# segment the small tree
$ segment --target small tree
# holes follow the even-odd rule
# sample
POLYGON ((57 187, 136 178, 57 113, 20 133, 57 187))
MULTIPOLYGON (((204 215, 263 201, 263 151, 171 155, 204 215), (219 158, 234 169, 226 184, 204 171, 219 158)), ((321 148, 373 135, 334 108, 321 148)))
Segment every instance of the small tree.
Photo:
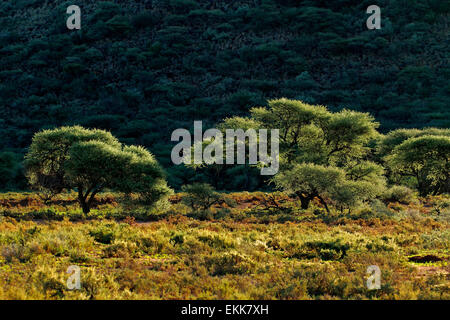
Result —
POLYGON ((385 157, 386 162, 392 173, 404 177, 410 177, 414 179, 420 195, 424 196, 428 194, 436 194, 450 192, 450 136, 445 136, 427 135, 408 139, 394 148, 390 155, 385 157))
POLYGON ((311 201, 316 197, 329 213, 330 211, 326 199, 331 199, 340 207, 352 207, 359 201, 363 201, 376 196, 381 193, 384 187, 384 182, 359 179, 358 181, 351 180, 345 170, 336 167, 328 166, 329 167, 308 163, 310 164, 297 164, 291 170, 283 171, 274 177, 273 181, 277 187, 289 193, 297 195, 301 202, 301 209, 307 209, 311 201))
POLYGON ((194 211, 205 210, 209 209, 212 206, 224 202, 230 205, 233 205, 232 201, 227 197, 215 191, 213 187, 206 183, 195 183, 191 185, 186 185, 182 187, 182 190, 185 194, 182 199, 183 203, 191 207, 194 211))
POLYGON ((57 194, 65 190, 78 190, 78 200, 85 214, 89 213, 96 194, 105 189, 126 193, 136 192, 144 196, 149 196, 149 202, 154 203, 167 195, 170 191, 166 184, 164 172, 152 155, 142 147, 131 146, 124 146, 108 132, 101 130, 90 130, 75 126, 42 131, 35 135, 25 159, 26 174, 30 184, 37 189, 57 194))
POLYGON ((224 120, 223 126, 228 126, 236 124, 242 125, 246 124, 256 128, 279 129, 280 165, 280 172, 272 180, 278 188, 296 195, 300 198, 302 209, 307 209, 312 199, 317 197, 329 212, 327 198, 341 207, 352 205, 367 198, 361 190, 367 187, 370 191, 365 194, 375 197, 383 191, 385 184, 382 167, 370 161, 370 149, 369 144, 380 136, 376 129, 378 125, 370 114, 346 110, 335 113, 329 111, 323 106, 312 105, 299 101, 282 98, 268 102, 268 108, 254 108, 250 110, 251 118, 240 118, 236 117, 224 120))
POLYGON ((328 197, 335 192, 335 191, 345 178, 345 172, 337 168, 320 166, 313 164, 299 164, 294 166, 291 170, 282 172, 275 176, 273 180, 277 187, 289 193, 297 195, 301 202, 301 209, 307 209, 311 201, 316 197, 317 197, 329 213, 328 206, 323 197, 328 197))

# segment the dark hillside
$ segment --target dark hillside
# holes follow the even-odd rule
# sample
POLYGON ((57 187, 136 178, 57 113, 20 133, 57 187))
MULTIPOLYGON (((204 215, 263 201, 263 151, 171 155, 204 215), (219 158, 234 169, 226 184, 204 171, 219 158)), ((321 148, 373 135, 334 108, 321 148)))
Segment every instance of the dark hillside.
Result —
MULTIPOLYGON (((338 0, 332 1, 257 0, 253 1, 175 0, 98 1, 94 0, 62 1, 17 0, 0 2, 0 138, 0 189, 24 188, 19 162, 34 133, 40 129, 72 124, 111 130, 122 142, 143 145, 149 148, 164 166, 170 167, 171 133, 175 128, 191 128, 194 120, 203 120, 204 126, 212 126, 221 119, 233 115, 245 115, 250 107, 265 104, 267 99, 285 97, 328 106, 332 110, 347 108, 370 112, 380 121, 382 131, 403 127, 450 127, 450 68, 449 64, 450 46, 450 0, 385 0, 376 2, 382 9, 382 30, 366 30, 366 9, 373 1, 338 0), (73 4, 80 5, 82 12, 82 30, 69 32, 66 27, 66 8, 73 4)), ((177 187, 191 180, 194 172, 181 168, 173 168, 169 170, 171 186, 177 187)), ((226 185, 236 190, 242 185, 237 180, 226 185)), ((256 182, 245 187, 249 190, 258 187, 256 182)))

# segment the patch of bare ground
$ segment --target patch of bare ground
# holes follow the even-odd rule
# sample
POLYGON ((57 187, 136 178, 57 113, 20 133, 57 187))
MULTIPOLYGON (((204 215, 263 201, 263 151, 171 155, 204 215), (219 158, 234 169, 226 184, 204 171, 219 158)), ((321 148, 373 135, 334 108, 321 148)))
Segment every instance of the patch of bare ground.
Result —
POLYGON ((447 280, 450 280, 450 267, 448 266, 417 266, 417 272, 419 276, 422 276, 427 277, 433 275, 441 274, 446 276, 447 280))

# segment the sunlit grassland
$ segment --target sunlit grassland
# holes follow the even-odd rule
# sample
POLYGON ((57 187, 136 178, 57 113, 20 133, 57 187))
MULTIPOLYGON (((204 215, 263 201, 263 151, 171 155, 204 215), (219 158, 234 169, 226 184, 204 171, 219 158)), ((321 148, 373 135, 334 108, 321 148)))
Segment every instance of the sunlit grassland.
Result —
POLYGON ((193 214, 185 206, 178 202, 180 195, 172 197, 172 205, 167 212, 147 212, 143 207, 125 207, 117 203, 114 194, 102 194, 92 213, 85 218, 70 195, 63 195, 46 205, 34 194, 8 194, 0 195, 0 299, 449 299, 450 199, 445 196, 418 199, 409 204, 375 202, 350 212, 333 212, 327 215, 317 203, 306 211, 298 210, 298 203, 278 195, 284 210, 274 209, 264 200, 267 195, 260 193, 246 193, 232 194, 238 204, 234 208, 216 207, 207 212, 193 214), (81 269, 81 290, 68 290, 66 284, 69 275, 65 272, 70 265, 78 265, 81 269), (368 290, 366 270, 372 264, 381 268, 381 290, 368 290))

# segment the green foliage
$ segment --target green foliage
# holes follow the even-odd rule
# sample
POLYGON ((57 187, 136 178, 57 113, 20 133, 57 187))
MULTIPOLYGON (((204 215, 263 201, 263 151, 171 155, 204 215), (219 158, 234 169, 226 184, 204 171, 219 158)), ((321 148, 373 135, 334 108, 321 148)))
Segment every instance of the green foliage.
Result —
POLYGON ((393 149, 392 153, 385 157, 386 162, 392 172, 401 176, 405 176, 414 178, 418 189, 421 195, 446 193, 450 192, 450 137, 437 135, 426 135, 418 137, 409 138, 393 149))
POLYGON ((11 152, 0 152, 0 190, 10 190, 16 187, 26 189, 22 179, 23 175, 22 171, 22 167, 19 161, 21 155, 11 152))
MULTIPOLYGON (((193 181, 207 181, 209 177, 198 171, 173 167, 167 156, 172 146, 158 141, 166 141, 175 128, 189 128, 200 117, 209 125, 231 116, 248 116, 251 106, 267 106, 266 101, 280 97, 302 100, 312 104, 325 105, 335 112, 345 108, 372 113, 380 122, 383 133, 398 128, 449 127, 449 79, 447 29, 449 6, 446 1, 384 1, 382 29, 368 32, 364 23, 366 4, 362 2, 289 0, 257 1, 244 0, 239 2, 200 0, 153 1, 151 7, 142 1, 89 1, 83 4, 82 30, 69 32, 65 25, 67 0, 56 0, 48 7, 43 1, 23 1, 0 2, 0 20, 3 26, 0 35, 0 134, 3 138, 0 152, 16 152, 18 164, 34 133, 43 129, 65 126, 79 125, 109 130, 123 142, 151 147, 157 159, 168 169, 170 185, 177 188, 193 181), (133 119, 145 123, 144 130, 136 130, 133 119), (107 121, 98 114, 117 118, 107 121)), ((214 182, 219 189, 262 189, 265 181, 256 177, 251 168, 243 168, 251 183, 242 184, 240 176, 230 175, 227 167, 214 182)), ((23 179, 7 176, 7 189, 23 187, 23 179)))
POLYGON ((269 108, 251 108, 251 118, 259 122, 259 127, 270 128, 278 128, 280 132, 280 151, 282 155, 281 160, 288 166, 295 162, 312 162, 322 164, 345 163, 355 159, 361 159, 368 151, 367 144, 378 135, 376 129, 378 125, 369 114, 346 110, 335 113, 330 112, 323 106, 315 106, 296 100, 282 99, 269 101, 269 108))
POLYGON ((94 239, 96 241, 103 244, 109 244, 113 242, 115 238, 115 235, 114 231, 107 227, 108 226, 103 225, 94 230, 90 231, 90 237, 91 235, 94 239))
POLYGON ((370 149, 369 143, 379 136, 376 129, 378 125, 369 114, 346 110, 335 113, 329 111, 323 106, 315 106, 296 100, 283 99, 269 101, 269 108, 260 107, 251 109, 251 118, 245 118, 237 117, 226 119, 222 125, 223 127, 245 125, 257 128, 279 128, 280 142, 280 173, 273 178, 276 187, 295 195, 301 200, 303 209, 307 209, 311 201, 317 196, 328 212, 329 210, 326 198, 330 199, 341 208, 354 206, 358 203, 377 196, 383 191, 385 184, 382 167, 368 160, 370 149))
POLYGON ((140 28, 144 28, 153 27, 157 21, 157 20, 154 14, 153 15, 151 11, 148 11, 140 13, 132 18, 132 24, 135 28, 139 29, 140 28))
POLYGON ((131 30, 131 26, 129 22, 128 18, 121 16, 116 16, 106 22, 106 26, 108 27, 110 33, 115 36, 119 36, 127 33, 131 30))
MULTIPOLYGON (((52 204, 42 205, 45 209, 57 206, 58 201, 69 208, 63 212, 65 219, 59 222, 56 216, 49 221, 31 221, 23 217, 26 210, 33 210, 39 200, 35 194, 19 193, 0 194, 0 299, 62 299, 66 300, 135 299, 348 299, 439 299, 448 300, 449 293, 447 289, 448 251, 450 240, 449 218, 450 198, 446 195, 419 198, 416 204, 387 206, 377 199, 368 207, 350 214, 333 211, 332 215, 315 213, 314 208, 294 214, 297 219, 275 220, 276 213, 252 214, 251 209, 256 209, 264 200, 261 193, 232 193, 239 202, 240 207, 231 209, 229 215, 210 221, 200 221, 185 216, 185 207, 177 203, 172 206, 173 215, 143 224, 122 216, 109 220, 105 219, 107 208, 97 207, 98 220, 92 213, 89 220, 72 222, 67 219, 74 202, 74 195, 60 195, 52 204), (367 265, 376 265, 383 269, 381 290, 367 290, 367 265), (65 284, 68 278, 67 267, 75 263, 81 267, 81 290, 68 290, 65 284), (22 212, 23 216, 7 217, 5 208, 22 212), (27 277, 17 271, 25 268, 28 272, 27 277), (22 205, 10 208, 15 202, 22 205)), ((284 200, 296 207, 295 203, 285 195, 275 194, 275 199, 284 200)), ((101 194, 101 200, 111 200, 112 194, 101 194)))
POLYGON ((78 193, 78 199, 84 213, 88 213, 93 202, 96 194, 107 188, 127 194, 134 192, 139 193, 147 204, 152 205, 166 198, 170 191, 165 182, 165 174, 150 152, 142 147, 134 146, 124 146, 108 132, 96 129, 92 130, 77 127, 64 127, 52 130, 46 130, 36 134, 25 158, 25 167, 30 184, 34 187, 52 195, 60 193, 64 190, 76 189, 78 193))
POLYGON ((383 199, 387 201, 403 203, 404 204, 408 204, 414 201, 416 197, 414 191, 409 188, 405 186, 393 186, 388 189, 387 189, 383 195, 383 199))
POLYGON ((229 205, 233 205, 233 201, 225 195, 216 192, 212 186, 208 184, 204 183, 195 183, 191 185, 184 185, 182 188, 182 192, 186 194, 182 197, 182 202, 190 207, 195 211, 203 210, 203 211, 207 210, 212 206, 216 204, 225 203, 229 205))
POLYGON ((326 241, 309 241, 305 243, 299 248, 294 249, 294 251, 289 253, 290 258, 304 259, 308 259, 319 258, 324 261, 331 260, 341 260, 347 255, 347 251, 350 249, 350 245, 347 243, 342 243, 341 239, 336 240, 326 241))
POLYGON ((58 193, 71 186, 69 182, 65 181, 65 162, 70 159, 69 151, 71 146, 77 143, 83 142, 94 141, 102 142, 111 147, 111 148, 120 146, 119 142, 110 133, 100 130, 88 130, 77 126, 75 127, 64 127, 54 130, 45 130, 38 133, 34 136, 24 163, 26 170, 28 180, 33 187, 46 189, 58 193))
POLYGON ((243 274, 250 273, 256 268, 256 263, 249 258, 245 255, 237 252, 229 252, 222 254, 218 254, 208 258, 206 263, 209 268, 212 275, 214 276, 218 276, 230 274, 243 274))
POLYGON ((383 136, 379 140, 377 144, 377 152, 380 157, 385 157, 394 150, 394 148, 398 146, 408 139, 413 138, 420 137, 426 135, 441 136, 445 136, 450 137, 450 129, 430 128, 426 128, 424 129, 402 129, 394 130, 383 136))

